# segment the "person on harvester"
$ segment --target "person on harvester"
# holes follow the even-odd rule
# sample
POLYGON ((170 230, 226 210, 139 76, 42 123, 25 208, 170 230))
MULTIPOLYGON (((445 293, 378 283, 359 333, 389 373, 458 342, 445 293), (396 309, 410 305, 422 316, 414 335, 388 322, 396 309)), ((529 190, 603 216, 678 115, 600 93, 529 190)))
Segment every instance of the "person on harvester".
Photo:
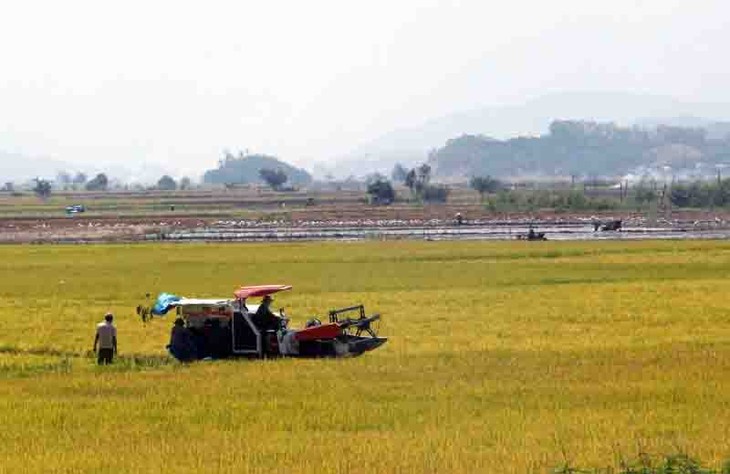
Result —
POLYGON ((171 331, 170 342, 167 347, 170 352, 174 357, 183 362, 195 359, 197 355, 195 344, 190 330, 186 327, 183 318, 177 318, 171 331))
POLYGON ((273 300, 270 295, 265 295, 262 300, 262 301, 252 319, 257 328, 261 331, 272 330, 277 330, 281 328, 282 318, 278 317, 271 311, 270 306, 273 300))

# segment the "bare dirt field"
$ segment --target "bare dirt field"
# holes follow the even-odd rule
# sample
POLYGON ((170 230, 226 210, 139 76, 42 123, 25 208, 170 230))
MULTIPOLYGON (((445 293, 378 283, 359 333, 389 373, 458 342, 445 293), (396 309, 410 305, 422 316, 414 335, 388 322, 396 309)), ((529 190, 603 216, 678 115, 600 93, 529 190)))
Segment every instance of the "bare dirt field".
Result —
POLYGON ((447 239, 512 239, 525 234, 531 225, 545 233, 548 239, 569 239, 633 237, 646 238, 727 238, 730 234, 730 214, 724 211, 664 211, 657 217, 641 211, 579 212, 538 211, 532 212, 492 212, 479 203, 477 194, 466 190, 452 194, 448 203, 427 205, 399 201, 386 207, 366 204, 363 192, 341 191, 310 193, 274 193, 257 190, 244 190, 235 192, 180 192, 176 193, 140 192, 95 194, 89 193, 61 194, 46 202, 33 197, 0 196, 0 243, 60 243, 127 242, 158 240, 260 241, 265 240, 399 239, 406 238, 447 239), (622 233, 607 232, 593 233, 593 222, 622 219, 622 233), (72 203, 84 203, 88 212, 68 215, 63 209, 72 203))
POLYGON ((0 243, 59 243, 126 242, 153 240, 229 240, 236 241, 259 240, 291 240, 391 238, 472 238, 511 239, 523 234, 532 226, 546 233, 548 238, 579 239, 594 233, 592 223, 597 219, 622 219, 624 227, 621 234, 602 232, 599 237, 606 238, 639 233, 643 236, 663 238, 667 232, 676 237, 702 237, 710 231, 709 238, 724 238, 730 234, 729 216, 716 213, 687 212, 674 216, 672 220, 662 219, 651 225, 644 216, 636 213, 616 213, 606 214, 537 212, 533 213, 497 214, 484 212, 463 212, 447 206, 436 209, 375 209, 365 208, 347 211, 330 209, 293 211, 290 218, 277 215, 255 219, 224 217, 162 215, 141 217, 109 216, 87 217, 83 216, 48 218, 0 218, 0 243), (456 222, 455 213, 460 211, 464 218, 461 225, 456 222))

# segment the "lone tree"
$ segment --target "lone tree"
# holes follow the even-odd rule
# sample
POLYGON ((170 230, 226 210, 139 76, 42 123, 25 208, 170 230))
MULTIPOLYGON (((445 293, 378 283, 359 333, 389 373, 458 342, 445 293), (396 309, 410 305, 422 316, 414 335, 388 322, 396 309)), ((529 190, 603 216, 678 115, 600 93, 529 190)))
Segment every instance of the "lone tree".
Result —
POLYGON ((428 186, 431 176, 431 166, 425 163, 417 167, 408 171, 405 177, 404 183, 411 191, 411 193, 420 199, 423 198, 423 192, 428 186))
POLYGON ((51 194, 52 188, 50 181, 43 179, 35 178, 35 185, 33 189, 34 193, 41 198, 44 199, 48 198, 51 194))
POLYGON ((288 180, 288 175, 281 169, 277 169, 263 168, 259 170, 259 174, 262 180, 263 180, 274 190, 280 190, 282 185, 288 180))
POLYGON ((188 177, 183 177, 180 181, 179 188, 182 190, 188 190, 192 188, 192 182, 190 178, 188 177))
POLYGON ((417 172, 418 179, 423 185, 427 185, 430 181, 431 175, 432 170, 430 165, 425 163, 416 168, 417 172))
POLYGON ((387 205, 392 203, 395 199, 395 193, 390 182, 380 177, 370 182, 367 186, 367 193, 370 197, 372 204, 383 204, 387 205))
POLYGON ((415 187, 416 189, 417 175, 415 169, 410 169, 412 170, 408 171, 404 180, 404 184, 410 189, 412 194, 416 194, 415 187))
POLYGON ((91 180, 86 183, 86 190, 91 191, 106 191, 108 187, 109 183, 108 177, 103 173, 99 173, 91 180))
POLYGON ((492 193, 498 190, 500 186, 500 182, 488 175, 484 177, 478 176, 472 177, 469 184, 471 188, 477 191, 480 195, 480 198, 483 202, 485 194, 492 193))
POLYGON ((396 163, 391 173, 391 178, 394 182, 401 183, 405 183, 408 174, 408 170, 399 163, 396 163))
POLYGON ((173 178, 168 175, 164 175, 158 180, 157 184, 157 188, 161 190, 177 190, 177 183, 173 178))

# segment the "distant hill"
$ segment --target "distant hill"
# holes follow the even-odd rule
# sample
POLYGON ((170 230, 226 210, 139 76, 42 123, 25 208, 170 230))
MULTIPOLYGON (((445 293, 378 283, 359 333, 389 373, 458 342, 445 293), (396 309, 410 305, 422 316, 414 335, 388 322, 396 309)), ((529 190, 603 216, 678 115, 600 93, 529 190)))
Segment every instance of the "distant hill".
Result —
MULTIPOLYGON (((635 124, 653 126, 662 123, 673 125, 684 118, 701 117, 704 124, 730 121, 730 104, 714 103, 687 103, 669 97, 617 92, 565 92, 548 95, 528 101, 523 104, 491 107, 484 106, 432 119, 416 126, 398 129, 358 146, 341 159, 327 165, 328 172, 338 177, 350 175, 363 176, 376 171, 387 174, 398 161, 408 166, 425 161, 430 151, 444 146, 446 141, 465 135, 482 135, 504 140, 518 136, 533 137, 547 134, 553 120, 585 120, 599 122, 614 122, 619 125, 630 126, 635 124)), ((715 137, 715 131, 708 131, 708 137, 715 137)))
POLYGON ((428 163, 432 166, 434 176, 443 179, 453 179, 487 175, 512 178, 546 176, 614 176, 632 174, 656 175, 666 172, 675 177, 700 177, 713 176, 719 167, 730 166, 730 135, 724 135, 720 138, 710 137, 706 129, 660 125, 654 128, 624 127, 613 124, 590 121, 554 121, 549 128, 549 133, 539 137, 519 137, 506 140, 498 140, 480 135, 465 135, 447 141, 446 145, 430 153, 428 163))
POLYGON ((206 171, 203 176, 203 182, 210 184, 246 184, 263 183, 259 173, 260 169, 280 169, 284 171, 288 178, 287 184, 298 186, 305 186, 311 183, 312 178, 307 171, 294 167, 271 156, 258 154, 237 156, 229 155, 219 162, 218 168, 206 171))

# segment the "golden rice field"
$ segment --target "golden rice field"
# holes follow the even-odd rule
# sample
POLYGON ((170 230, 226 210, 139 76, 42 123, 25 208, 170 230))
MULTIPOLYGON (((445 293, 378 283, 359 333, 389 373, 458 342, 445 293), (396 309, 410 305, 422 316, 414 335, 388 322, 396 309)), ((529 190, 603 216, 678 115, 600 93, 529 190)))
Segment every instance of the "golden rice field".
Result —
POLYGON ((730 457, 730 242, 683 242, 495 243, 383 242, 250 245, 0 246, 0 473, 90 472, 292 472, 503 473, 548 472, 564 463, 592 469, 616 465, 618 457, 686 452, 713 467, 730 457), (158 320, 144 326, 132 310, 147 292, 169 291, 191 297, 229 296, 237 285, 264 283, 291 283, 295 290, 277 297, 275 306, 284 306, 296 325, 331 308, 359 303, 383 315, 381 333, 392 338, 383 348, 357 359, 200 362, 184 366, 169 360, 164 351, 171 320, 158 320), (95 325, 108 309, 116 314, 121 358, 112 367, 96 367, 90 355, 95 325))

